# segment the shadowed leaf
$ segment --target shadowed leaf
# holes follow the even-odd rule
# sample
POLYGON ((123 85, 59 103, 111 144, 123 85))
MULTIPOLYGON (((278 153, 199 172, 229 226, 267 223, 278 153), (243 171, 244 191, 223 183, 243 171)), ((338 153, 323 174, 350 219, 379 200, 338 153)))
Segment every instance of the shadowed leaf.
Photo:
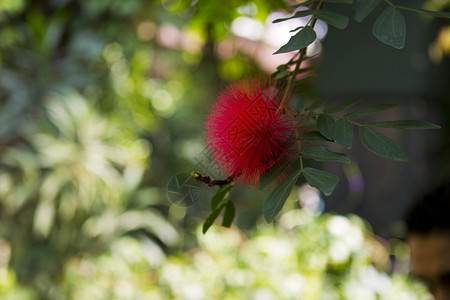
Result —
POLYGON ((360 22, 368 15, 377 7, 381 0, 355 0, 354 5, 354 19, 359 22, 360 22))
POLYGON ((367 127, 365 126, 360 128, 360 138, 365 147, 374 153, 387 158, 400 161, 409 161, 409 157, 407 155, 396 142, 382 134, 367 127))
POLYGON ((267 222, 271 222, 274 218, 280 211, 284 205, 286 200, 290 194, 300 174, 300 169, 289 176, 273 190, 266 201, 264 205, 264 216, 267 222))
POLYGON ((316 34, 314 30, 310 26, 306 26, 296 34, 290 38, 290 39, 287 44, 284 45, 278 50, 273 54, 276 54, 285 53, 302 49, 306 47, 315 41, 316 37, 316 34))
POLYGON ((373 33, 378 40, 397 49, 401 49, 404 47, 406 34, 406 25, 404 17, 400 10, 399 10, 391 6, 386 9, 383 12, 378 18, 375 23, 373 27, 373 33))
POLYGON ((345 163, 350 163, 350 160, 345 153, 338 153, 331 151, 323 146, 310 146, 305 148, 301 151, 303 157, 311 159, 318 161, 333 161, 345 163))
POLYGON ((435 124, 428 122, 416 120, 399 120, 397 121, 392 121, 372 122, 364 124, 367 126, 371 126, 385 128, 409 129, 437 129, 441 128, 441 127, 435 124))
POLYGON ((344 115, 344 117, 351 119, 354 119, 363 117, 371 114, 389 109, 397 106, 397 104, 377 104, 368 108, 358 110, 344 115))
POLYGON ((227 202, 225 205, 224 215, 223 217, 222 226, 226 227, 230 227, 234 219, 235 215, 235 207, 232 201, 227 201, 227 202))
POLYGON ((331 173, 313 168, 303 168, 303 175, 307 181, 311 186, 316 188, 326 195, 330 195, 334 189, 337 184, 339 180, 337 176, 331 173))

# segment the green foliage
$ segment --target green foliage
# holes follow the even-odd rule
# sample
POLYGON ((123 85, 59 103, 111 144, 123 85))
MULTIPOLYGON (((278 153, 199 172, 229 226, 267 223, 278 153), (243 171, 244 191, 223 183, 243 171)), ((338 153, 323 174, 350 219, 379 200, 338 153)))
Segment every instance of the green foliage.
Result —
POLYGON ((391 159, 401 161, 409 161, 409 157, 407 155, 400 147, 400 146, 391 139, 376 131, 365 126, 362 126, 359 131, 361 142, 371 151, 381 156, 391 159))
POLYGON ((346 163, 350 163, 350 159, 343 153, 337 153, 329 150, 323 146, 311 146, 305 148, 301 150, 301 155, 305 158, 312 159, 318 161, 332 161, 346 163))
POLYGON ((375 122, 371 122, 364 124, 367 126, 371 126, 385 128, 407 129, 437 129, 441 128, 441 127, 435 124, 428 122, 417 120, 400 120, 398 121, 389 121, 375 122))
POLYGON ((348 17, 335 12, 323 9, 315 11, 314 10, 313 14, 316 18, 321 20, 325 22, 330 25, 331 25, 340 29, 345 29, 347 26, 349 21, 348 17))
POLYGON ((309 26, 305 26, 305 27, 301 29, 298 33, 291 37, 287 44, 286 44, 279 49, 273 54, 277 54, 284 53, 294 51, 304 48, 305 48, 309 45, 314 42, 316 38, 316 34, 314 30, 309 26))
POLYGON ((331 194, 337 184, 339 180, 337 176, 331 173, 313 168, 308 167, 303 169, 302 173, 307 181, 311 186, 316 188, 322 192, 327 196, 331 194))
POLYGON ((393 47, 399 49, 403 48, 405 43, 406 31, 406 25, 405 20, 401 11, 394 7, 390 7, 385 9, 382 13, 377 19, 373 27, 373 33, 380 41, 393 47))
POLYGON ((264 216, 267 222, 271 222, 275 217, 279 213, 283 207, 285 202, 290 194, 295 184, 301 173, 300 171, 296 171, 290 175, 271 192, 269 196, 264 205, 264 216))
POLYGON ((64 270, 62 286, 67 291, 69 299, 206 299, 259 299, 263 297, 274 299, 375 299, 388 300, 403 295, 421 300, 428 299, 429 295, 423 285, 411 279, 402 267, 408 260, 408 252, 399 250, 405 247, 403 242, 394 240, 390 243, 382 242, 367 228, 362 220, 355 216, 324 215, 313 217, 303 210, 294 210, 280 216, 279 226, 261 225, 247 237, 236 229, 213 228, 204 236, 199 229, 195 232, 200 244, 191 251, 167 255, 127 237, 120 238, 111 245, 111 250, 95 257, 70 260, 64 270), (390 265, 390 257, 394 257, 396 264, 390 265))
POLYGON ((356 119, 364 117, 371 114, 379 112, 396 107, 398 105, 396 104, 377 104, 367 108, 361 109, 345 114, 344 117, 351 119, 356 119))
POLYGON ((381 1, 382 0, 355 0, 354 5, 354 13, 353 15, 355 20, 359 22, 363 21, 363 19, 367 16, 378 6, 381 1))
POLYGON ((222 226, 227 228, 231 227, 233 221, 235 216, 235 207, 232 201, 227 201, 227 202, 225 205, 224 215, 223 217, 222 226))

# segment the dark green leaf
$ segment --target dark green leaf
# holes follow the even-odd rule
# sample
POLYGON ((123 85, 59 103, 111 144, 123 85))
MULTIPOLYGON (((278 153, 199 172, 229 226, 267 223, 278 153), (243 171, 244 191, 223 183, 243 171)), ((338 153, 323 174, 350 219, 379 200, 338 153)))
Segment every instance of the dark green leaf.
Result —
POLYGON ((234 219, 235 215, 235 207, 232 201, 227 201, 225 208, 222 224, 222 226, 226 227, 230 227, 234 219))
POLYGON ((260 178, 260 184, 259 188, 262 189, 266 188, 268 185, 278 178, 284 173, 292 166, 299 165, 299 159, 297 156, 296 158, 290 161, 288 161, 284 163, 277 164, 277 165, 271 168, 267 174, 262 174, 260 178))
POLYGON ((317 128, 322 135, 331 140, 334 140, 335 132, 335 122, 333 118, 327 115, 322 114, 318 116, 317 124, 317 128))
POLYGON ((360 100, 353 100, 355 101, 350 101, 342 103, 333 107, 328 108, 324 110, 324 113, 336 113, 344 110, 360 102, 360 100))
POLYGON ((353 134, 353 127, 351 123, 347 120, 343 119, 340 119, 335 122, 335 128, 334 139, 336 143, 348 149, 352 148, 353 134))
POLYGON ((283 207, 285 202, 290 194, 300 174, 300 169, 289 176, 273 190, 266 201, 264 205, 264 216, 267 222, 271 222, 283 207))
POLYGON ((324 2, 329 3, 340 3, 349 4, 353 4, 353 0, 324 0, 324 2))
POLYGON ((409 129, 437 129, 441 128, 441 127, 435 124, 428 122, 416 120, 399 120, 397 121, 390 121, 376 122, 372 122, 365 124, 368 126, 380 127, 385 128, 409 129))
POLYGON ((303 156, 303 157, 311 159, 318 161, 333 161, 345 163, 350 163, 350 159, 348 158, 346 154, 333 152, 329 150, 323 146, 311 146, 304 148, 301 152, 303 156))
POLYGON ((281 47, 281 48, 274 53, 274 54, 285 53, 302 49, 306 47, 315 41, 316 37, 316 34, 314 30, 310 26, 306 26, 296 34, 290 38, 289 42, 281 47))
POLYGON ((327 101, 327 99, 321 99, 317 101, 315 101, 310 105, 305 108, 305 110, 309 111, 317 109, 324 105, 327 101))
POLYGON ((301 3, 291 6, 293 8, 297 8, 302 6, 306 6, 312 3, 319 1, 320 0, 308 0, 306 1, 305 1, 301 3))
POLYGON ((352 119, 360 118, 371 114, 389 109, 398 106, 395 104, 378 104, 367 108, 358 110, 344 115, 344 117, 352 119))
POLYGON ((337 176, 328 172, 308 167, 303 169, 303 175, 307 181, 311 186, 316 188, 326 195, 330 195, 334 189, 337 184, 339 180, 337 176))
POLYGON ((223 209, 225 205, 226 204, 223 204, 218 207, 208 216, 203 224, 202 231, 204 235, 212 225, 219 215, 223 209))
POLYGON ((227 194, 229 192, 233 189, 234 185, 231 183, 221 187, 212 198, 211 201, 211 210, 215 210, 217 207, 227 194))
POLYGON ((316 131, 313 131, 306 134, 300 135, 298 136, 299 140, 303 142, 310 142, 323 141, 327 142, 331 141, 331 140, 323 136, 320 132, 316 131))
POLYGON ((306 16, 310 15, 314 12, 311 10, 305 10, 301 11, 297 11, 294 15, 294 16, 287 18, 283 18, 274 20, 273 23, 277 23, 292 19, 306 16))
POLYGON ((377 7, 381 0, 355 0, 354 5, 354 19, 359 22, 360 22, 368 15, 377 7))
MULTIPOLYGON (((432 11, 420 9, 414 9, 421 13, 434 17, 443 18, 450 18, 450 12, 440 11, 432 11)), ((403 7, 398 7, 401 8, 403 7)))
POLYGON ((334 26, 340 29, 343 29, 347 27, 349 20, 347 16, 331 11, 322 9, 321 9, 313 12, 313 15, 317 18, 325 22, 330 25, 334 26))
POLYGON ((299 112, 303 111, 305 107, 306 101, 304 94, 298 93, 299 94, 295 94, 290 100, 290 106, 295 112, 299 112))
POLYGON ((386 44, 398 49, 402 49, 404 47, 406 34, 406 25, 405 20, 401 11, 391 6, 386 9, 383 12, 377 19, 373 27, 373 33, 377 39, 386 44))
POLYGON ((391 139, 378 132, 371 129, 365 126, 360 128, 360 137, 361 141, 368 149, 376 154, 391 159, 401 161, 409 161, 407 154, 402 150, 398 144, 391 139))

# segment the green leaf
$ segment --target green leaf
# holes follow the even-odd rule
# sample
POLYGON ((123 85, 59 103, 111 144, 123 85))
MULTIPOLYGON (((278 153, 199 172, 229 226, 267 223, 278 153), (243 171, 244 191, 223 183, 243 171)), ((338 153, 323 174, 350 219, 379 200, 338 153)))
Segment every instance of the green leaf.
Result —
POLYGON ((334 26, 340 29, 343 29, 347 27, 349 20, 347 16, 331 11, 322 9, 321 9, 313 12, 313 15, 317 18, 325 22, 330 25, 334 26))
POLYGON ((285 53, 302 49, 306 47, 315 41, 316 37, 316 33, 315 32, 312 28, 311 26, 306 26, 296 34, 290 38, 290 39, 287 44, 283 45, 281 48, 274 53, 275 54, 285 53))
POLYGON ((225 204, 222 204, 214 210, 212 212, 206 219, 204 223, 203 224, 202 231, 204 235, 212 225, 219 215, 225 206, 225 204))
POLYGON ((298 137, 301 142, 315 142, 319 141, 330 142, 331 140, 322 135, 320 132, 316 131, 314 131, 301 135, 298 136, 298 137))
POLYGON ((272 22, 273 23, 279 23, 288 20, 301 17, 307 16, 312 14, 314 12, 311 10, 304 10, 302 11, 297 11, 292 17, 277 19, 272 22))
POLYGON ((305 108, 306 111, 311 111, 319 108, 324 105, 327 101, 327 99, 323 98, 325 99, 321 99, 317 101, 315 101, 310 105, 305 108))
POLYGON ((353 134, 353 126, 348 120, 344 119, 340 119, 335 122, 335 128, 334 139, 336 143, 348 149, 352 148, 353 134))
POLYGON ((329 3, 340 3, 349 4, 353 4, 353 0, 324 0, 324 2, 329 3))
POLYGON ((296 112, 300 112, 304 110, 306 103, 305 95, 301 93, 297 93, 299 94, 295 94, 290 100, 290 107, 296 112))
POLYGON ((373 33, 377 39, 386 44, 398 49, 402 49, 404 47, 406 34, 406 25, 404 17, 400 10, 399 10, 394 7, 390 6, 382 12, 382 13, 377 19, 373 27, 373 33))
POLYGON ((222 226, 226 227, 230 227, 234 219, 235 215, 235 207, 232 201, 227 201, 226 205, 225 203, 225 209, 222 224, 222 226))
POLYGON ((326 195, 330 195, 339 181, 338 177, 334 174, 324 171, 313 168, 308 167, 303 169, 303 175, 307 181, 311 186, 316 188, 326 195))
POLYGON ((300 169, 289 176, 274 189, 269 196, 264 205, 264 216, 267 222, 271 222, 274 218, 280 211, 284 205, 284 204, 291 192, 300 174, 300 169))
POLYGON ((350 163, 350 160, 345 153, 338 153, 331 151, 323 146, 310 146, 305 148, 301 151, 303 157, 311 159, 318 161, 333 161, 345 163, 350 163))
POLYGON ((365 126, 360 128, 360 138, 365 147, 376 154, 391 159, 401 161, 409 161, 409 157, 407 155, 396 142, 380 133, 369 128, 365 126))
POLYGON ((331 140, 334 140, 335 132, 335 123, 336 123, 333 118, 327 115, 321 114, 320 114, 317 121, 317 128, 322 135, 331 140))
POLYGON ((220 203, 228 193, 229 192, 233 189, 234 186, 232 182, 228 184, 221 187, 220 188, 212 198, 211 201, 211 210, 215 210, 220 203))
POLYGON ((409 129, 437 129, 441 128, 440 126, 432 123, 423 121, 415 120, 399 120, 397 121, 392 121, 372 122, 364 124, 367 126, 371 126, 385 128, 409 129))
POLYGON ((359 22, 360 22, 368 15, 377 7, 381 0, 355 0, 354 5, 354 19, 359 22))
POLYGON ((354 101, 350 101, 342 103, 332 107, 328 108, 324 110, 324 113, 336 113, 344 110, 360 102, 360 100, 352 100, 354 101))
POLYGON ((368 108, 358 110, 344 115, 344 117, 351 119, 354 119, 363 117, 371 114, 389 109, 397 106, 397 104, 377 104, 368 108))
POLYGON ((312 3, 319 1, 320 0, 309 0, 305 1, 301 3, 294 5, 290 6, 293 8, 297 8, 302 6, 306 6, 312 3))
MULTIPOLYGON (((450 12, 440 11, 432 11, 420 9, 414 9, 414 10, 419 12, 423 14, 429 15, 433 17, 444 18, 450 18, 450 12)), ((400 6, 399 8, 404 8, 400 6)))
POLYGON ((268 185, 278 178, 284 173, 292 166, 295 165, 299 166, 299 159, 297 156, 295 159, 282 163, 276 165, 270 169, 268 173, 265 174, 263 173, 260 178, 260 184, 259 188, 262 189, 266 188, 268 185))

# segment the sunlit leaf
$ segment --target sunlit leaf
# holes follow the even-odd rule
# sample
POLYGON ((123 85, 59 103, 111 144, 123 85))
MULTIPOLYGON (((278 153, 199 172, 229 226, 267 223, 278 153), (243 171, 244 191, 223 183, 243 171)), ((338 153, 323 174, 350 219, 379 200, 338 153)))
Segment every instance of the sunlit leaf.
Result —
POLYGON ((331 11, 322 9, 321 9, 313 12, 313 15, 317 18, 325 22, 330 25, 334 26, 340 29, 343 29, 347 27, 349 20, 347 16, 331 11))
POLYGON ((303 169, 303 175, 307 181, 311 186, 316 188, 326 195, 330 195, 339 181, 338 177, 334 174, 321 170, 313 168, 308 167, 303 169))
POLYGON ((409 161, 409 158, 405 152, 401 148, 398 144, 388 137, 380 133, 365 126, 360 128, 360 138, 365 147, 376 154, 391 159, 401 161, 409 161))
POLYGON ((336 113, 344 110, 360 102, 360 100, 352 100, 354 101, 350 101, 342 103, 332 107, 328 108, 324 110, 324 113, 336 113))
POLYGON ((373 27, 373 33, 377 39, 386 44, 398 49, 402 49, 404 47, 406 34, 406 25, 404 17, 400 10, 394 7, 390 6, 382 12, 382 13, 377 19, 373 27))
POLYGON ((211 201, 211 210, 215 210, 217 207, 228 193, 232 190, 234 186, 233 183, 230 183, 226 185, 221 187, 212 198, 211 201))
POLYGON ((331 151, 323 146, 310 146, 305 148, 301 151, 303 157, 311 159, 318 161, 333 161, 345 163, 350 163, 350 160, 345 153, 338 153, 331 151))
POLYGON ((275 54, 285 53, 302 49, 306 47, 315 41, 316 37, 316 34, 314 30, 310 26, 306 26, 296 34, 290 38, 290 39, 287 44, 286 44, 274 53, 275 54))
POLYGON ((396 121, 391 121, 373 122, 367 123, 364 125, 371 126, 385 128, 409 129, 437 129, 441 128, 440 126, 432 123, 423 121, 415 120, 400 120, 396 121))
POLYGON ((235 207, 232 201, 227 201, 226 205, 225 203, 225 208, 223 217, 222 226, 226 227, 230 227, 234 219, 235 215, 235 207))
POLYGON ((360 22, 368 15, 377 7, 381 0, 355 0, 354 3, 354 19, 359 22, 360 22))
POLYGON ((289 176, 273 190, 266 201, 264 205, 264 216, 267 222, 271 222, 274 218, 280 211, 284 205, 284 204, 291 192, 297 180, 300 175, 300 169, 289 176))
POLYGON ((371 114, 389 109, 397 106, 397 104, 377 104, 368 108, 357 110, 344 115, 344 117, 351 119, 354 119, 363 117, 371 114))

